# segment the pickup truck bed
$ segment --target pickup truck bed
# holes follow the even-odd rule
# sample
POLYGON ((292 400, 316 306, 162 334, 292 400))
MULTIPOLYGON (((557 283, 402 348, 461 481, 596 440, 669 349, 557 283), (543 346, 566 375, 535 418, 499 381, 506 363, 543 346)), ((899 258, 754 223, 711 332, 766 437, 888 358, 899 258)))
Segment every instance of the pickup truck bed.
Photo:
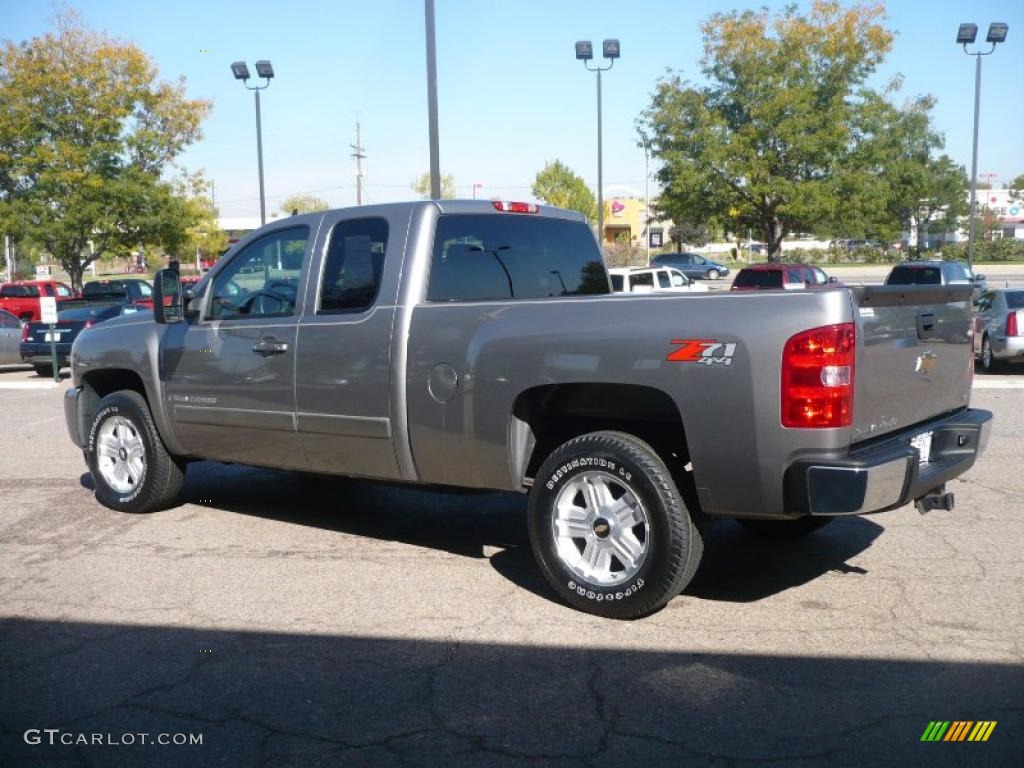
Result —
POLYGON ((805 534, 839 514, 870 513, 920 499, 925 507, 950 502, 941 485, 969 468, 984 447, 991 413, 968 408, 972 365, 969 288, 881 287, 679 295, 613 295, 593 234, 577 213, 525 204, 445 201, 373 206, 298 216, 266 226, 236 245, 195 287, 183 306, 176 272, 157 275, 153 317, 120 318, 82 332, 71 351, 74 385, 65 401, 69 430, 89 462, 100 501, 118 510, 148 511, 172 504, 187 460, 201 458, 414 483, 529 492, 529 534, 540 568, 560 595, 577 608, 620 619, 657 611, 690 580, 701 555, 701 520, 728 515, 775 533, 805 534))

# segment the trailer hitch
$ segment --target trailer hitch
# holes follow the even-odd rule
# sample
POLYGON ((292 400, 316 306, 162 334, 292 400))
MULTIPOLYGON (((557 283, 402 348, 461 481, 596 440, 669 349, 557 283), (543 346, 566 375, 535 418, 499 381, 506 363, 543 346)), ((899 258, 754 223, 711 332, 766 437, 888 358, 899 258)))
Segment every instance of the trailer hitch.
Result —
POLYGON ((953 511, 955 502, 953 492, 945 492, 945 484, 933 489, 921 497, 915 500, 915 505, 919 513, 923 515, 932 510, 937 509, 943 509, 947 511, 953 511))

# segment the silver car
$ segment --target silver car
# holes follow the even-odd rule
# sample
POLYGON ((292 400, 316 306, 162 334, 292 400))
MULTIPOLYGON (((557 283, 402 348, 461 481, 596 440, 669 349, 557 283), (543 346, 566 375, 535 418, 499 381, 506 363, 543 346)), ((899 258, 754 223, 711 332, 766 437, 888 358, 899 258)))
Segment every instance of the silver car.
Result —
POLYGON ((975 302, 974 345, 976 355, 980 356, 982 370, 992 372, 1005 363, 1024 363, 1024 289, 998 289, 984 292, 975 302))
POLYGON ((12 314, 4 310, 0 310, 0 365, 15 364, 21 364, 19 346, 22 335, 22 322, 12 314))

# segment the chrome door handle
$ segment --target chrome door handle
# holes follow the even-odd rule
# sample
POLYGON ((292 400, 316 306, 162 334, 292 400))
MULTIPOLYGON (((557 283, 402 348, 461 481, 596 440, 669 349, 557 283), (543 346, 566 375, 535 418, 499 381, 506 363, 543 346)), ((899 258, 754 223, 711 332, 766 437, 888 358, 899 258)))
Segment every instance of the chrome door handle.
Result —
POLYGON ((281 354, 287 351, 289 345, 285 342, 280 342, 272 340, 263 340, 253 345, 252 350, 256 353, 265 356, 281 354))

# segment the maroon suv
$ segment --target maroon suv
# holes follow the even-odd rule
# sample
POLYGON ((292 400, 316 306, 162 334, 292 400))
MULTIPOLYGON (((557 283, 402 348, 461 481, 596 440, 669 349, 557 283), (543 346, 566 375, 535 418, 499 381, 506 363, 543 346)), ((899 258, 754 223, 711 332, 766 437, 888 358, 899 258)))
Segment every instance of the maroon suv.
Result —
POLYGON ((732 291, 770 289, 803 289, 824 287, 838 283, 837 279, 829 276, 818 267, 808 264, 765 263, 745 267, 738 272, 731 287, 732 291))

